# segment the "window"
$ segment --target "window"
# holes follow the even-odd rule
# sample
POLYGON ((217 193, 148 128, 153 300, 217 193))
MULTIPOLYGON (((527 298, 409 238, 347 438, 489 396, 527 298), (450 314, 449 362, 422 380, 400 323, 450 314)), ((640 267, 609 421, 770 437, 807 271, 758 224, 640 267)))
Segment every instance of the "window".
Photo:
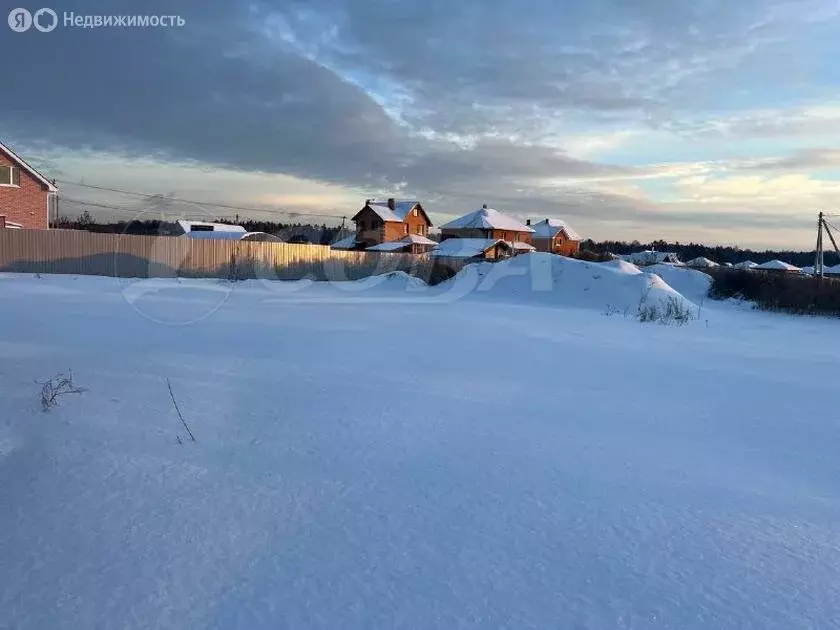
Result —
POLYGON ((404 224, 404 234, 407 235, 408 235, 408 225, 406 224, 404 224))
POLYGON ((20 187, 20 172, 19 168, 10 166, 0 166, 0 186, 13 186, 20 187))
POLYGON ((415 207, 412 212, 413 214, 413 216, 417 217, 418 215, 418 209, 415 207))

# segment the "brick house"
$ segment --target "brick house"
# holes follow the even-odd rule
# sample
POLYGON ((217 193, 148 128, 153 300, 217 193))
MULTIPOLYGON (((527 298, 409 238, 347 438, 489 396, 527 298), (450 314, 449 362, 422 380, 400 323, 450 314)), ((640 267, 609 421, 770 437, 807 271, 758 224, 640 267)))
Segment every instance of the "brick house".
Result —
POLYGON ((49 180, 8 147, 0 143, 0 228, 48 229, 57 209, 57 189, 54 183, 49 180))
POLYGON ((356 224, 356 241, 359 246, 367 247, 383 243, 396 241, 413 234, 427 238, 429 229, 432 225, 431 221, 420 203, 413 200, 397 200, 393 198, 385 200, 367 199, 364 206, 352 219, 356 224))
POLYGON ((547 219, 532 225, 528 222, 534 230, 533 239, 533 244, 538 251, 554 253, 566 256, 572 256, 579 251, 582 238, 566 222, 559 219, 547 219))
POLYGON ((515 250, 522 251, 532 249, 531 244, 534 230, 530 227, 516 219, 497 210, 488 207, 485 203, 482 208, 441 226, 441 241, 451 238, 474 239, 497 239, 511 243, 515 250))

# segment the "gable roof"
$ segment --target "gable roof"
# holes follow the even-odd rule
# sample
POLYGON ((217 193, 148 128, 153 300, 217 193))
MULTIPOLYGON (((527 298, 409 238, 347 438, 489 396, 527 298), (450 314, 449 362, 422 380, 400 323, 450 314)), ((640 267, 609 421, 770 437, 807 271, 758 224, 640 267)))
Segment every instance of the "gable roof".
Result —
POLYGON ((559 232, 564 231, 569 240, 581 241, 582 237, 576 232, 563 220, 554 218, 547 218, 531 226, 534 231, 534 236, 538 238, 548 238, 552 239, 556 237, 559 232))
POLYGON ((0 151, 8 155, 11 160, 26 171, 45 186, 49 192, 57 192, 57 187, 43 175, 7 146, 0 142, 0 151))
POLYGON ((431 221, 419 201, 415 200, 394 200, 394 206, 393 211, 389 206, 389 200, 375 199, 366 200, 365 206, 351 219, 355 221, 357 216, 366 208, 370 208, 375 213, 385 222, 403 222, 412 210, 417 207, 422 211, 431 226, 431 221))
POLYGON ((482 208, 447 223, 440 228, 443 229, 497 229, 532 233, 534 230, 518 220, 495 209, 483 207, 482 208))
POLYGON ((432 256, 437 256, 459 258, 471 258, 479 256, 491 248, 500 243, 507 247, 511 247, 506 241, 499 239, 465 238, 450 238, 440 243, 431 252, 432 256))

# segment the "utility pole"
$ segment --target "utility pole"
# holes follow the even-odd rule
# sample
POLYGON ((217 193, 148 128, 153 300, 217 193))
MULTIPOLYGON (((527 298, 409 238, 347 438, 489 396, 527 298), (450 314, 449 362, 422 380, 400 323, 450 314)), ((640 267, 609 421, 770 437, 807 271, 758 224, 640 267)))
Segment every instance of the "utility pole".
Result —
POLYGON ((822 210, 820 211, 818 215, 817 236, 816 250, 815 254, 814 275, 822 279, 824 272, 823 238, 824 219, 822 210))

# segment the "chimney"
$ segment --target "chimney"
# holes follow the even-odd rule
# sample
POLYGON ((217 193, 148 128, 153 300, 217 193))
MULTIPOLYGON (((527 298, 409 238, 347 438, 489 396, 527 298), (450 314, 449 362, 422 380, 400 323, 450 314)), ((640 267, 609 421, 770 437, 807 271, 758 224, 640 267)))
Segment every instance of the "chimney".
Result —
POLYGON ((365 201, 365 205, 369 205, 371 201, 371 199, 366 199, 365 201))
POLYGON ((488 207, 489 206, 485 203, 483 204, 482 205, 482 209, 487 209, 488 207))
POLYGON ((388 198, 387 203, 390 210, 391 208, 392 212, 395 208, 395 199, 393 198, 388 198))
POLYGON ((526 226, 530 226, 531 225, 531 221, 532 220, 528 219, 526 221, 526 226))

